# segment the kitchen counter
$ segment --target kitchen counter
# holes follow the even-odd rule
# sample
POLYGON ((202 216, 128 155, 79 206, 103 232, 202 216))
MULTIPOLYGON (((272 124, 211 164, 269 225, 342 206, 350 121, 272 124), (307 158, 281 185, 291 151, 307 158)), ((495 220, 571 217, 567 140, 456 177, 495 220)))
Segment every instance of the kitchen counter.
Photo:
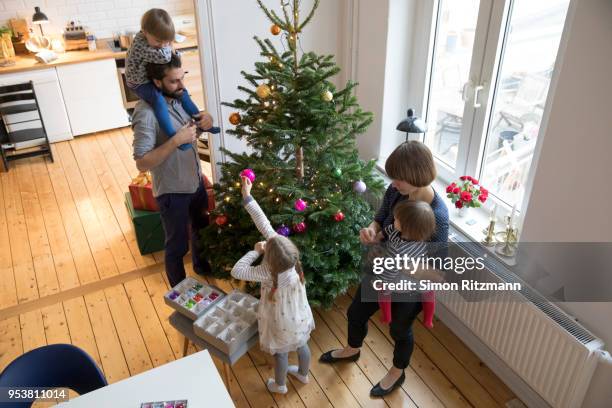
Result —
MULTIPOLYGON (((39 62, 35 59, 34 54, 20 54, 15 57, 15 64, 7 67, 0 67, 0 75, 4 74, 29 71, 33 70, 44 69, 60 65, 72 64, 98 60, 107 59, 121 59, 126 57, 126 51, 116 51, 110 48, 109 43, 110 39, 101 39, 97 41, 97 49, 93 51, 84 50, 68 51, 64 53, 57 53, 58 57, 55 61, 47 64, 39 62)), ((189 36, 181 43, 173 43, 176 49, 183 49, 197 47, 197 38, 194 36, 189 36)))

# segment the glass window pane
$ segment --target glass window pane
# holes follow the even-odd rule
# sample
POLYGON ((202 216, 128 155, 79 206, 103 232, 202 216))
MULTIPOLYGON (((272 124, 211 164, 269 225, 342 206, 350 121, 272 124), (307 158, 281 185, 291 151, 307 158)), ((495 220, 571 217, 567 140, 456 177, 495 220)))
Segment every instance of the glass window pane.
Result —
POLYGON ((569 0, 514 0, 512 6, 499 72, 497 78, 493 108, 486 139, 484 161, 480 177, 484 186, 502 200, 511 205, 517 204, 523 195, 525 183, 531 163, 553 69, 566 16, 569 0))
POLYGON ((424 140, 437 158, 454 168, 456 164, 459 139, 462 132, 464 103, 462 96, 463 85, 468 81, 476 26, 480 0, 440 0, 434 48, 427 116, 429 130, 424 140))

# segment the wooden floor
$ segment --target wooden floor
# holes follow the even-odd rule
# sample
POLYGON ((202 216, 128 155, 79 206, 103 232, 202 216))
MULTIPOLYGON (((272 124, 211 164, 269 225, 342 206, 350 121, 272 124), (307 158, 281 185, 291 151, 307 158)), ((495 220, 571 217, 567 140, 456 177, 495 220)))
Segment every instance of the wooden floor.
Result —
MULTIPOLYGON (((122 196, 136 170, 131 155, 131 129, 121 129, 82 137, 53 145, 55 163, 38 158, 12 162, 10 171, 0 175, 0 370, 22 353, 45 344, 72 343, 84 349, 97 361, 110 384, 181 357, 183 338, 167 323, 171 309, 164 304, 162 296, 169 288, 161 265, 162 253, 140 256, 122 196)), ((419 322, 415 324, 415 349, 403 388, 382 400, 369 399, 369 390, 392 364, 392 343, 387 329, 375 315, 370 324, 370 330, 358 364, 321 365, 317 360, 321 352, 344 345, 346 337, 346 310, 350 302, 349 294, 338 298, 332 310, 315 310, 316 328, 309 343, 312 351, 311 381, 307 386, 290 380, 288 394, 281 396, 268 393, 264 382, 272 373, 271 359, 256 347, 232 367, 229 389, 236 406, 257 408, 281 406, 336 407, 370 406, 411 407, 501 407, 515 396, 470 350, 438 320, 433 330, 428 330, 419 322)), ((231 281, 214 281, 223 288, 231 289, 231 281)))

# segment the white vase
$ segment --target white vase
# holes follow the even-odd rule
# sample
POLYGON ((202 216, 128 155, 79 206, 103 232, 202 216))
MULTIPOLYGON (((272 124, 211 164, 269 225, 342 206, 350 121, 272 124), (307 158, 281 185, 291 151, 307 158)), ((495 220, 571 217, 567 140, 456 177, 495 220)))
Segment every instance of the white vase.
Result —
POLYGON ((456 208, 456 210, 458 217, 462 218, 466 216, 467 212, 467 207, 464 207, 460 208, 456 208))

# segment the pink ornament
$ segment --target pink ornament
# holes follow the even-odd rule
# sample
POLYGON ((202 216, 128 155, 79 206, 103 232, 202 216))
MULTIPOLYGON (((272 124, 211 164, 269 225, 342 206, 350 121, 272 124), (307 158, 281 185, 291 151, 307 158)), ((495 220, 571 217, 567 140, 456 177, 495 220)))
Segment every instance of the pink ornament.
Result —
POLYGON ((302 212, 303 211, 307 208, 307 203, 302 199, 297 199, 294 204, 294 208, 298 211, 302 212))
POLYGON ((246 169, 244 169, 240 174, 241 177, 247 177, 251 182, 251 183, 255 180, 256 176, 254 171, 252 169, 248 168, 246 169))
POLYGON ((306 229, 306 224, 303 222, 301 222, 294 225, 293 228, 296 233, 303 233, 306 229))

